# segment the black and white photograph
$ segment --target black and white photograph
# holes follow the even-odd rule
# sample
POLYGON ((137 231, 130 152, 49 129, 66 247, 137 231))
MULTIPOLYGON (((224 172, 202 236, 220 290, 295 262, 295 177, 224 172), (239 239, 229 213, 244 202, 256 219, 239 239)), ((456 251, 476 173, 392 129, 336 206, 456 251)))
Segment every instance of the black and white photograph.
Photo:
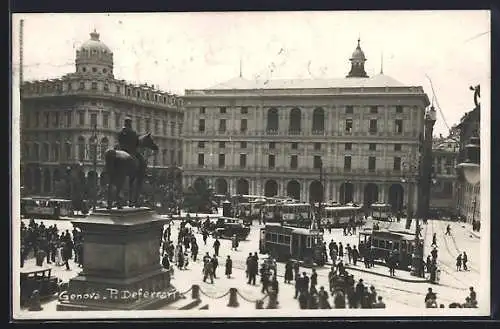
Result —
POLYGON ((155 318, 247 318, 300 317, 490 316, 490 293, 490 11, 346 11, 119 13, 25 13, 12 15, 12 202, 11 233, 12 313, 15 320, 155 318))

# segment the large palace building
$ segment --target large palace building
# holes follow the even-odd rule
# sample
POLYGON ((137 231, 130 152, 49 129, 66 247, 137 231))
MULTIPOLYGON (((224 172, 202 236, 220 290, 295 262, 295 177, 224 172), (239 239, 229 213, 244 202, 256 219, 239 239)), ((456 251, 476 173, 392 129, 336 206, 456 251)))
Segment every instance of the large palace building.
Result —
POLYGON ((389 202, 400 207, 407 202, 409 194, 413 204, 417 204, 417 191, 419 151, 423 140, 425 116, 429 101, 422 87, 406 86, 384 74, 368 77, 365 71, 366 58, 359 44, 350 58, 351 70, 345 78, 324 80, 316 79, 252 81, 239 77, 209 89, 197 90, 186 90, 184 100, 185 111, 183 185, 193 185, 204 182, 221 194, 251 194, 271 196, 288 196, 305 201, 329 200, 343 203, 351 201, 362 203, 389 202))
POLYGON ((60 180, 66 167, 81 163, 87 178, 102 178, 103 168, 103 153, 117 143, 117 133, 123 126, 124 118, 129 115, 133 120, 134 127, 138 133, 151 132, 160 149, 159 153, 149 162, 150 166, 164 167, 182 164, 182 147, 181 136, 183 121, 182 99, 172 94, 158 90, 152 86, 132 84, 114 77, 113 70, 113 53, 99 38, 99 34, 94 31, 88 40, 76 51, 75 72, 65 75, 58 79, 28 82, 23 83, 21 90, 22 132, 21 149, 22 185, 26 193, 45 194, 53 194, 55 183, 60 180))

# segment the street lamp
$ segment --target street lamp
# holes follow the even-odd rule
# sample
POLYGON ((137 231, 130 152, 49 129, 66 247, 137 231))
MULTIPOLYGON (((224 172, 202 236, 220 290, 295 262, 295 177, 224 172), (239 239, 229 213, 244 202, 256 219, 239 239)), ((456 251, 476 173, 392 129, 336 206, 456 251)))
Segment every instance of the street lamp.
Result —
POLYGON ((94 212, 96 210, 97 200, 98 187, 97 182, 97 157, 98 145, 97 128, 97 124, 94 124, 93 129, 93 133, 91 139, 91 145, 93 152, 93 166, 94 176, 94 184, 93 189, 94 187, 93 200, 93 204, 92 208, 94 212))

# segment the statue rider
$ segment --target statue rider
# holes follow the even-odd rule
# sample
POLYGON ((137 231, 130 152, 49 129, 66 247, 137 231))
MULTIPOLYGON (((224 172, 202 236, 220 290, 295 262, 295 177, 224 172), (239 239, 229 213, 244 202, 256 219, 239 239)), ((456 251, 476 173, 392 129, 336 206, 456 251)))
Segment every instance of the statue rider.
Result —
POLYGON ((130 117, 126 117, 124 122, 124 126, 121 130, 118 135, 118 139, 119 149, 128 153, 134 158, 138 160, 139 162, 143 162, 144 160, 142 156, 138 151, 139 141, 139 137, 135 130, 132 127, 132 120, 130 117))

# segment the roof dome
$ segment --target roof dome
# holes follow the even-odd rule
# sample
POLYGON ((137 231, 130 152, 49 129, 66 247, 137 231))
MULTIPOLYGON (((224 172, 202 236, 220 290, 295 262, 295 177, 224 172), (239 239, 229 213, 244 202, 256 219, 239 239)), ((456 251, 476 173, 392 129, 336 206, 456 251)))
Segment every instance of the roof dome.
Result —
POLYGON ((351 60, 361 60, 365 61, 366 59, 365 55, 360 46, 360 39, 358 39, 358 43, 356 48, 354 52, 352 53, 351 60))
POLYGON ((98 33, 94 30, 90 35, 90 39, 83 43, 80 48, 79 50, 83 50, 83 49, 92 51, 95 50, 99 52, 109 53, 113 53, 112 52, 109 47, 102 42, 101 42, 99 38, 100 34, 98 33))

